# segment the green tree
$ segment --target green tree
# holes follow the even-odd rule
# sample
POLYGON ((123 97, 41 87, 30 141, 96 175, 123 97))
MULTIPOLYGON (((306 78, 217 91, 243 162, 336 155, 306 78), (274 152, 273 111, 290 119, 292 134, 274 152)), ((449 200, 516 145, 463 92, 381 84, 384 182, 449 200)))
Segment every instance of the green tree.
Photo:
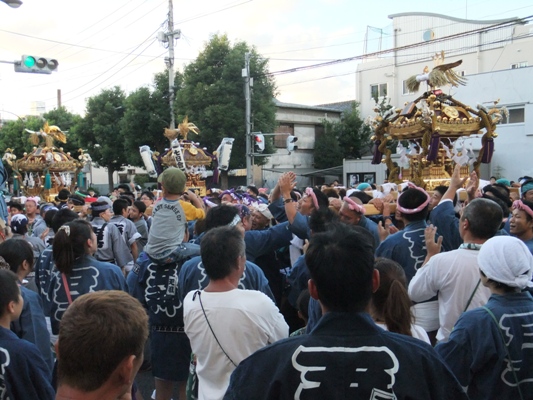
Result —
MULTIPOLYGON (((169 128, 170 114, 168 80, 168 69, 164 72, 154 75, 153 91, 148 87, 142 87, 129 94, 125 102, 125 112, 121 124, 121 132, 125 139, 125 145, 128 163, 134 165, 142 167, 144 165, 139 153, 139 147, 143 145, 148 145, 152 150, 156 150, 162 153, 164 149, 169 147, 169 140, 163 136, 165 126, 169 128)), ((181 74, 176 73, 175 80, 175 85, 179 86, 181 81, 181 74)))
POLYGON ((0 131, 0 149, 4 150, 8 148, 13 149, 18 158, 22 157, 24 152, 30 153, 34 146, 30 141, 30 134, 24 129, 28 129, 34 131, 39 131, 42 127, 45 121, 40 117, 30 116, 25 118, 7 122, 3 125, 0 131))
POLYGON ((343 161, 343 152, 339 145, 339 142, 337 136, 337 129, 339 125, 337 123, 333 123, 329 121, 324 121, 324 133, 316 138, 314 149, 314 167, 318 169, 324 169, 342 165, 343 161))
POLYGON ((112 191, 113 187, 113 173, 120 170, 127 162, 127 158, 124 143, 124 137, 121 133, 120 126, 122 117, 124 113, 125 101, 125 95, 121 88, 117 86, 112 89, 105 89, 99 94, 88 99, 85 117, 73 129, 74 133, 78 139, 81 146, 88 149, 95 164, 106 168, 108 173, 109 190, 112 191))
POLYGON ((369 152, 370 148, 370 138, 372 133, 371 129, 364 121, 361 117, 359 109, 359 103, 353 102, 349 111, 344 112, 340 125, 341 125, 338 136, 339 145, 343 152, 343 157, 349 159, 358 159, 369 152))
POLYGON ((59 142, 55 143, 57 147, 63 148, 65 152, 70 152, 74 158, 78 155, 78 150, 80 146, 78 139, 74 133, 72 133, 72 128, 76 125, 80 123, 82 119, 79 115, 71 113, 64 107, 58 107, 44 114, 43 116, 49 125, 54 125, 59 127, 66 135, 67 139, 67 143, 65 144, 59 142))
MULTIPOLYGON (((245 152, 245 115, 244 82, 242 75, 245 53, 251 52, 250 75, 254 78, 251 105, 253 117, 253 131, 273 132, 276 126, 275 119, 276 109, 273 100, 276 90, 273 78, 268 75, 268 61, 251 48, 244 42, 237 42, 232 46, 226 35, 214 35, 194 62, 185 67, 183 78, 183 84, 177 94, 176 110, 178 114, 178 121, 185 116, 199 127, 201 134, 196 140, 211 151, 217 148, 223 137, 235 137, 230 164, 230 168, 242 168, 246 165, 245 152)), ((269 154, 274 151, 271 141, 267 141, 265 153, 269 154)), ((264 157, 256 158, 258 163, 265 162, 264 157)))
POLYGON ((350 109, 344 112, 339 122, 333 122, 323 119, 324 130, 324 134, 318 137, 315 143, 314 154, 315 167, 321 169, 342 165, 344 158, 351 159, 360 158, 370 151, 370 137, 372 132, 369 126, 366 125, 360 115, 357 102, 353 102, 350 109))

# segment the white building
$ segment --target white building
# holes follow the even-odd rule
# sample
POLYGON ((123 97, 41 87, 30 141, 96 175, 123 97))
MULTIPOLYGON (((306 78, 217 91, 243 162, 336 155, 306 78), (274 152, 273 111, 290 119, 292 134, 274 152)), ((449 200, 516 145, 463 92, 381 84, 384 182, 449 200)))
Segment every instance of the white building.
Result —
POLYGON ((255 182, 257 186, 267 187, 272 189, 276 184, 281 173, 288 171, 294 171, 297 175, 297 182, 298 188, 314 184, 312 178, 317 172, 328 182, 338 179, 336 173, 329 176, 326 171, 317 171, 314 167, 314 147, 316 138, 323 133, 323 120, 334 122, 340 121, 342 110, 338 108, 325 106, 312 106, 284 103, 275 100, 277 108, 276 115, 277 127, 274 138, 274 146, 278 152, 268 156, 267 162, 262 168, 262 182, 255 182), (297 136, 297 149, 289 155, 286 149, 286 140, 289 135, 297 136))
MULTIPOLYGON (((406 80, 413 75, 421 74, 426 66, 431 70, 433 66, 432 56, 444 50, 446 58, 444 63, 462 60, 462 64, 454 70, 467 79, 467 85, 459 88, 444 87, 443 90, 453 95, 456 99, 473 107, 480 103, 489 106, 496 100, 500 100, 498 106, 507 106, 510 112, 510 119, 496 130, 500 135, 495 141, 495 152, 490 166, 481 169, 482 177, 486 179, 491 175, 498 174, 511 180, 533 173, 533 162, 529 161, 528 155, 533 143, 533 115, 531 86, 533 71, 529 66, 533 64, 533 27, 524 20, 518 18, 502 20, 481 21, 460 19, 438 14, 414 12, 391 15, 392 23, 392 38, 390 51, 370 54, 358 66, 356 74, 357 89, 356 96, 361 105, 362 116, 373 115, 374 96, 390 98, 392 106, 403 107, 405 103, 413 101, 426 90, 425 82, 421 84, 419 93, 409 93, 405 85, 406 80)), ((480 149, 480 139, 473 138, 474 149, 480 149)))
POLYGON ((46 103, 43 101, 32 101, 30 104, 30 110, 29 115, 36 116, 42 116, 45 112, 46 114, 46 103))

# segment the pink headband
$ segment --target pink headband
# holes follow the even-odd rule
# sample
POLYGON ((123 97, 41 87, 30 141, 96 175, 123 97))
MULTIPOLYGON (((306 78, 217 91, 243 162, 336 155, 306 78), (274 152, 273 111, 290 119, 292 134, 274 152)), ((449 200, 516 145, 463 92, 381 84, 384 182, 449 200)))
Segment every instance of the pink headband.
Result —
POLYGON ((521 210, 525 212, 531 217, 533 218, 533 211, 530 207, 525 204, 520 200, 517 200, 513 202, 513 209, 516 209, 521 210))
POLYGON ((365 209, 363 206, 357 203, 349 197, 345 196, 343 199, 348 205, 349 209, 364 215, 366 210, 365 209))
POLYGON ((25 200, 27 201, 25 202, 32 201, 37 205, 39 204, 39 198, 37 197, 29 197, 25 200))
POLYGON ((315 209, 318 210, 319 208, 318 202, 315 194, 312 188, 308 187, 307 187, 305 191, 305 193, 306 195, 311 197, 312 198, 315 209))
POLYGON ((401 206, 399 200, 400 200, 401 194, 398 196, 397 205, 397 210, 405 214, 414 214, 419 212, 423 210, 429 203, 431 198, 429 194, 423 189, 417 186, 410 182, 407 183, 408 188, 415 189, 420 191, 424 193, 427 197, 426 201, 416 208, 414 209, 408 209, 401 206))

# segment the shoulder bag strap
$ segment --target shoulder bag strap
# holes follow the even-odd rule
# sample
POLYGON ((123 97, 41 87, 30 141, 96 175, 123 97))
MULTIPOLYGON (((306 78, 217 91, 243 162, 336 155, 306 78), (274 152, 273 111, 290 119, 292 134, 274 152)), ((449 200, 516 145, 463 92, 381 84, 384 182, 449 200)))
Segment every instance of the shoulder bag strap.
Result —
POLYGON ((463 311, 464 312, 466 312, 479 286, 481 282, 481 279, 479 279, 477 284, 474 289, 463 311))
POLYGON ((193 301, 194 301, 197 295, 200 302, 201 307, 207 323, 217 343, 222 351, 231 363, 236 367, 237 367, 237 365, 229 356, 221 345, 212 328, 206 314, 201 298, 201 291, 197 290, 194 295, 193 297, 193 301))
POLYGON ((516 386, 518 390, 520 398, 522 400, 524 399, 516 373, 515 369, 512 362, 508 346, 507 345, 505 339, 501 330, 498 322, 497 319, 491 310, 485 306, 481 307, 489 314, 495 323, 499 332, 506 350, 508 359, 509 361, 509 366, 510 366, 513 373, 514 379, 515 377, 516 386))
POLYGON ((67 297, 69 305, 73 303, 72 299, 68 283, 66 275, 63 272, 62 275, 62 279, 64 287, 67 297))

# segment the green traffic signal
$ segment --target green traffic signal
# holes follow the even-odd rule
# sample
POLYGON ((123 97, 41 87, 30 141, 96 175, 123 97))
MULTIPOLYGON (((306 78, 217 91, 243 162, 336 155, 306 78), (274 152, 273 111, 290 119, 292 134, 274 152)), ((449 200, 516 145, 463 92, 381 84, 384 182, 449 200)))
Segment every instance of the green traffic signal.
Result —
POLYGON ((15 61, 14 66, 15 72, 47 74, 57 71, 58 63, 57 59, 38 56, 23 55, 20 61, 15 61))
POLYGON ((29 68, 32 68, 35 64, 35 58, 31 56, 26 56, 23 61, 25 66, 29 68))

